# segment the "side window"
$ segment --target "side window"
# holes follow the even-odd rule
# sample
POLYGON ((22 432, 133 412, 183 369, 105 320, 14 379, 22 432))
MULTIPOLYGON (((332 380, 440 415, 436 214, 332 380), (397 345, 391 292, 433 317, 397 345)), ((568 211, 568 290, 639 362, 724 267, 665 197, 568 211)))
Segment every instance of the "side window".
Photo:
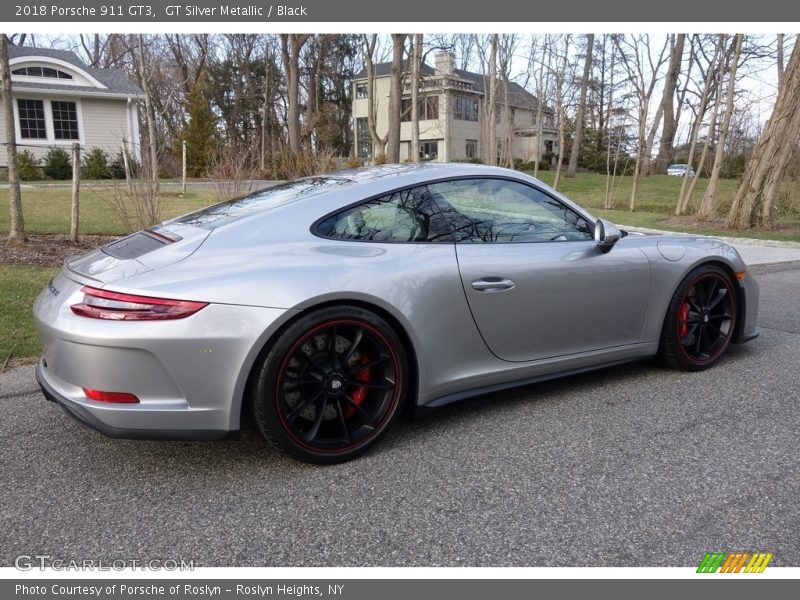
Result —
POLYGON ((459 179, 432 184, 428 186, 432 196, 452 228, 457 242, 536 242, 590 240, 593 236, 593 228, 588 221, 557 200, 533 187, 514 181, 498 179, 459 179))
POLYGON ((431 198, 425 187, 404 190, 362 203, 327 218, 317 225, 316 232, 320 236, 338 239, 383 242, 453 242, 452 234, 446 221, 431 198))

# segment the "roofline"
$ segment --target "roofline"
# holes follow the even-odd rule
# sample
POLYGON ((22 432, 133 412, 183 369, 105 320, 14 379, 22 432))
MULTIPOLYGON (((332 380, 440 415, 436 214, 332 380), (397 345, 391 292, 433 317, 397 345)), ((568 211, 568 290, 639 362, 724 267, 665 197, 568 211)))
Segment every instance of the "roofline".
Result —
POLYGON ((86 78, 100 89, 110 89, 85 70, 85 68, 61 59, 42 55, 21 55, 9 60, 9 66, 21 62, 31 62, 33 61, 53 63, 65 68, 76 70, 83 74, 86 78))
POLYGON ((101 90, 96 91, 58 89, 54 88, 29 88, 12 84, 12 95, 20 91, 30 93, 49 95, 72 96, 86 98, 97 97, 115 99, 125 99, 134 98, 138 100, 144 100, 144 94, 117 92, 105 92, 101 90))

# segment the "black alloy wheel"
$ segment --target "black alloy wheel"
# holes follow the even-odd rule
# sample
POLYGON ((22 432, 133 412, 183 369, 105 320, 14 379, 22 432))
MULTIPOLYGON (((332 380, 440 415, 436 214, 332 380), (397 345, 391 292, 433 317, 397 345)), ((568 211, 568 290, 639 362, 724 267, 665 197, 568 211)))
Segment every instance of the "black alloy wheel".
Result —
POLYGON ((254 388, 254 413, 262 433, 278 448, 302 460, 318 463, 342 462, 360 455, 377 440, 398 412, 403 399, 407 372, 405 353, 399 338, 384 319, 368 311, 354 307, 332 307, 313 312, 294 323, 278 338, 263 363, 254 388))
POLYGON ((737 314, 736 293, 731 277, 719 267, 711 265, 700 267, 691 272, 677 289, 670 304, 661 337, 660 355, 668 365, 686 370, 702 370, 714 364, 729 346, 734 333, 737 314))

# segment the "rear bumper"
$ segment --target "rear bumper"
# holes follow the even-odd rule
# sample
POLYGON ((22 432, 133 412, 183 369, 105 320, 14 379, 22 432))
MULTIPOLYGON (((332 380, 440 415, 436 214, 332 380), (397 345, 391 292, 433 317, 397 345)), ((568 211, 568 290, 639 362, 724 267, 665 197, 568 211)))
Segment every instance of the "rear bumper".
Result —
POLYGON ((46 399, 59 405, 65 413, 76 421, 109 437, 124 439, 169 440, 218 440, 228 437, 232 432, 224 430, 202 429, 134 429, 114 427, 106 423, 96 416, 89 408, 71 400, 58 392, 47 381, 44 370, 44 361, 40 360, 36 368, 36 378, 42 392, 46 399))
POLYGON ((740 344, 748 342, 758 337, 759 334, 756 329, 757 317, 760 292, 758 284, 751 272, 748 272, 744 280, 739 282, 740 288, 738 296, 738 303, 739 307, 738 314, 739 325, 737 326, 733 340, 733 343, 740 344))

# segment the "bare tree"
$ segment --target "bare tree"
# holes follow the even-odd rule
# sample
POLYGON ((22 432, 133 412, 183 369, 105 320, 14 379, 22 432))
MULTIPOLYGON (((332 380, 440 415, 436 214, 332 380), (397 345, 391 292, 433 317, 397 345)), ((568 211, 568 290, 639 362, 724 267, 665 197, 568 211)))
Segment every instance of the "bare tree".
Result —
POLYGON ((281 34, 281 55, 287 82, 287 94, 288 98, 287 115, 287 126, 290 151, 296 154, 300 154, 302 150, 301 141, 300 107, 299 88, 299 58, 301 49, 308 39, 308 34, 281 34))
POLYGON ((497 107, 497 93, 498 89, 497 74, 498 34, 491 34, 487 43, 476 36, 476 45, 479 50, 484 78, 484 94, 482 102, 481 119, 481 127, 484 141, 483 146, 483 159, 486 164, 497 165, 496 111, 497 107), (485 42, 489 45, 488 59, 484 59, 485 55, 485 42))
MULTIPOLYGON (((715 51, 705 73, 703 87, 699 97, 695 119, 690 133, 689 148, 687 159, 687 168, 683 175, 681 188, 676 206, 675 215, 683 215, 687 209, 695 186, 705 165, 708 146, 708 138, 704 147, 703 154, 697 166, 694 176, 691 175, 698 139, 699 132, 712 95, 714 86, 720 87, 717 76, 720 72, 716 63, 721 59, 724 49, 724 36, 719 36, 719 41, 715 47, 715 51)), ((718 103, 715 103, 709 130, 709 137, 716 121, 716 115, 718 103)), ((692 62, 697 62, 697 58, 692 54, 692 62)), ((698 51, 702 43, 698 41, 698 51)))
POLYGON ((412 39, 411 54, 411 78, 410 82, 411 90, 411 146, 410 150, 411 154, 410 158, 414 163, 419 162, 419 108, 418 104, 419 100, 420 74, 422 55, 423 34, 415 34, 412 39))
POLYGON ((540 165, 542 159, 544 106, 545 98, 550 97, 550 92, 552 69, 552 46, 553 42, 549 34, 542 37, 540 60, 536 61, 537 51, 537 36, 532 36, 529 60, 529 72, 533 72, 536 92, 536 111, 535 115, 536 137, 536 159, 534 167, 534 177, 538 177, 540 165))
POLYGON ((150 87, 150 75, 145 62, 145 47, 143 34, 138 34, 138 49, 135 54, 144 96, 145 119, 147 126, 148 135, 149 169, 149 178, 154 189, 154 193, 158 195, 159 187, 159 168, 157 138, 155 120, 155 115, 150 87))
POLYGON ((377 132, 376 115, 375 81, 374 66, 374 58, 378 40, 378 34, 372 34, 369 36, 364 35, 363 42, 364 59, 367 81, 368 127, 373 147, 373 158, 380 156, 385 156, 385 150, 388 139, 388 134, 382 138, 377 132))
MULTIPOLYGON (((676 115, 674 103, 683 58, 686 34, 673 34, 670 38, 671 49, 669 66, 665 77, 661 105, 661 109, 663 117, 663 124, 654 173, 665 174, 669 165, 672 161, 673 155, 673 146, 680 112, 676 115)), ((680 102, 677 109, 680 111, 680 102)))
POLYGON ((586 34, 586 51, 583 74, 581 80, 579 102, 575 119, 575 132, 571 152, 569 164, 565 176, 569 178, 574 176, 576 172, 582 141, 584 122, 584 114, 586 110, 587 92, 589 85, 592 66, 592 56, 594 44, 594 34, 586 34))
POLYGON ((569 49, 571 38, 570 34, 564 35, 564 52, 561 58, 561 64, 556 73, 556 111, 558 122, 558 153, 556 171, 553 186, 557 191, 560 181, 563 159, 563 155, 565 144, 565 124, 566 119, 565 110, 565 94, 564 90, 567 71, 569 60, 569 49))
POLYGON ((388 163, 398 163, 400 159, 400 142, 402 85, 404 72, 403 65, 403 60, 405 52, 405 41, 407 34, 391 34, 392 42, 392 61, 390 69, 390 89, 388 109, 388 124, 386 157, 388 163))
POLYGON ((8 51, 9 37, 3 32, 0 36, 0 73, 4 120, 10 202, 10 227, 8 239, 8 244, 22 244, 26 241, 21 194, 19 167, 16 144, 11 82, 8 51))
POLYGON ((792 53, 786 67, 774 110, 754 149, 752 158, 745 171, 742 182, 725 221, 726 227, 743 229, 760 224, 769 229, 773 226, 772 211, 786 167, 800 137, 800 36, 796 36, 792 53))
POLYGON ((697 214, 700 219, 709 218, 713 213, 716 206, 716 191, 725 152, 726 141, 733 111, 736 80, 736 72, 742 49, 743 34, 737 34, 735 38, 735 47, 731 63, 726 96, 726 106, 719 134, 712 171, 704 197, 697 214))
POLYGON ((648 34, 639 35, 614 37, 615 42, 631 83, 636 92, 638 100, 638 138, 637 153, 632 180, 629 209, 634 212, 639 178, 642 172, 642 167, 649 159, 647 148, 646 130, 650 100, 657 82, 660 68, 664 64, 668 40, 666 40, 659 53, 654 55, 651 44, 651 40, 648 34))

